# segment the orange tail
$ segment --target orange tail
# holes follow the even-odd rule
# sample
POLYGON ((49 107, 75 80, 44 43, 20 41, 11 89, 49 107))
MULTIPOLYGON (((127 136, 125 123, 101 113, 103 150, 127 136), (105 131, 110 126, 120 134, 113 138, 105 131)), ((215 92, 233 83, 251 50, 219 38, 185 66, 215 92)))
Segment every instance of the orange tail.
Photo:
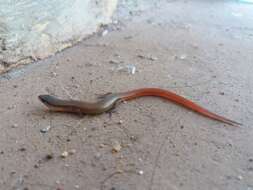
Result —
POLYGON ((211 112, 206 109, 187 99, 172 92, 166 90, 155 88, 141 88, 143 89, 139 89, 130 91, 123 93, 119 93, 120 98, 126 101, 134 99, 139 97, 148 96, 152 96, 161 97, 176 103, 180 105, 198 113, 209 118, 225 123, 231 125, 235 126, 242 125, 242 124, 211 112))

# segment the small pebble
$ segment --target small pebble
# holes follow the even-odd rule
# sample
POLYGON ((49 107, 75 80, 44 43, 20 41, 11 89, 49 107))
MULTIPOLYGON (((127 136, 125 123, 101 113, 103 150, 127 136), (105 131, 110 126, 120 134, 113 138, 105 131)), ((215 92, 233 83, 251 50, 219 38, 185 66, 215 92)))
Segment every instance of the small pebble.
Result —
POLYGON ((51 73, 53 77, 56 77, 57 75, 57 73, 55 72, 53 72, 51 73))
POLYGON ((102 36, 106 36, 108 34, 108 30, 104 30, 102 33, 102 36))
POLYGON ((104 144, 101 144, 100 143, 99 148, 103 148, 107 145, 104 144))
POLYGON ((225 95, 225 93, 223 92, 218 93, 221 95, 225 95))
POLYGON ((26 148, 23 147, 18 150, 22 152, 26 151, 26 148))
POLYGON ((72 155, 76 153, 76 149, 71 149, 69 152, 70 155, 72 155))
POLYGON ((53 159, 53 154, 48 154, 45 156, 45 160, 49 160, 53 159))
POLYGON ((120 62, 116 60, 110 60, 109 63, 112 64, 119 64, 120 62))
POLYGON ((95 155, 95 159, 99 160, 100 159, 102 155, 100 153, 96 153, 95 155))
POLYGON ((158 60, 158 58, 153 56, 149 56, 141 55, 140 54, 136 56, 142 59, 145 59, 153 61, 158 60))
POLYGON ((253 158, 249 158, 248 162, 249 160, 249 162, 253 162, 253 158))
POLYGON ((187 57, 187 55, 186 54, 182 54, 179 58, 182 60, 186 59, 187 57))
POLYGON ((244 178, 240 175, 238 176, 237 177, 238 180, 242 180, 244 178))
POLYGON ((10 126, 13 128, 17 128, 18 126, 19 125, 15 123, 10 126))
POLYGON ((138 137, 132 135, 131 137, 130 135, 130 140, 133 141, 137 141, 138 139, 138 137))
POLYGON ((123 120, 119 120, 118 124, 123 124, 123 120))
POLYGON ((43 133, 47 133, 51 128, 51 126, 47 126, 46 128, 40 129, 40 132, 43 133))
POLYGON ((79 189, 81 187, 78 185, 73 186, 76 188, 74 189, 79 189))
POLYGON ((62 158, 65 158, 69 156, 69 153, 66 151, 64 151, 61 155, 62 158))
POLYGON ((138 172, 139 175, 143 175, 144 173, 145 172, 141 170, 139 171, 138 172))
POLYGON ((114 141, 112 146, 113 148, 112 149, 112 153, 118 153, 121 149, 122 148, 120 143, 118 141, 114 141))

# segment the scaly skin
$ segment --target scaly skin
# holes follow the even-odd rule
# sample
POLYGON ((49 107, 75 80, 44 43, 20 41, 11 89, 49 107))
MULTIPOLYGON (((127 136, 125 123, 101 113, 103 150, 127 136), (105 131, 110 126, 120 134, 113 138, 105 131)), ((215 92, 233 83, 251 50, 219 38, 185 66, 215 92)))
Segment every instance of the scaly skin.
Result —
POLYGON ((211 112, 195 103, 189 100, 170 91, 157 88, 142 88, 126 92, 120 93, 108 93, 101 97, 99 101, 93 103, 71 100, 62 100, 50 95, 40 95, 39 98, 43 104, 45 104, 50 110, 54 111, 67 112, 87 114, 93 115, 97 114, 101 114, 114 108, 117 102, 122 101, 127 101, 141 97, 146 96, 153 96, 160 97, 173 102, 182 106, 198 113, 204 116, 230 125, 237 126, 242 124, 211 112))

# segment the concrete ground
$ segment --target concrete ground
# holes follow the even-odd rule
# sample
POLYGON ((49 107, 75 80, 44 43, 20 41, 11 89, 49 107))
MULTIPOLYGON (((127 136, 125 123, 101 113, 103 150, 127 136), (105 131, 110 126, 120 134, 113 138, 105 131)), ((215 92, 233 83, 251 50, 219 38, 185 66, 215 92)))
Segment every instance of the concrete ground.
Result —
POLYGON ((108 27, 109 32, 106 36, 96 35, 50 58, 13 71, 2 76, 0 82, 0 98, 1 102, 0 113, 0 190, 67 190, 71 189, 104 190, 194 190, 198 189, 223 190, 253 190, 253 184, 253 97, 253 6, 249 4, 241 4, 230 1, 167 1, 145 11, 133 11, 127 20, 121 19, 119 23, 108 27), (144 98, 119 105, 112 114, 107 113, 97 116, 82 116, 49 112, 38 100, 38 94, 54 94, 60 97, 87 100, 94 100, 98 94, 125 91, 141 87, 159 87, 171 90, 198 103, 215 112, 243 123, 242 127, 233 127, 203 117, 167 101, 152 97, 144 98), (127 67, 133 74, 129 73, 127 67))

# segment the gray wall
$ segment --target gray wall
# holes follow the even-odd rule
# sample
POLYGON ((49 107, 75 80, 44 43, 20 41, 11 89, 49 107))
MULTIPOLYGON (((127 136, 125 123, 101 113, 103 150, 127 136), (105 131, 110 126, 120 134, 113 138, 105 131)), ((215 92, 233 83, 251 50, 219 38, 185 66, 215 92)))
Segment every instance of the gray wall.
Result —
POLYGON ((27 63, 37 59, 41 59, 53 54, 58 51, 70 46, 76 42, 82 39, 86 36, 96 31, 98 27, 101 23, 105 24, 110 22, 112 14, 116 8, 117 0, 34 0, 0 0, 0 70, 7 66, 23 63, 27 63))

